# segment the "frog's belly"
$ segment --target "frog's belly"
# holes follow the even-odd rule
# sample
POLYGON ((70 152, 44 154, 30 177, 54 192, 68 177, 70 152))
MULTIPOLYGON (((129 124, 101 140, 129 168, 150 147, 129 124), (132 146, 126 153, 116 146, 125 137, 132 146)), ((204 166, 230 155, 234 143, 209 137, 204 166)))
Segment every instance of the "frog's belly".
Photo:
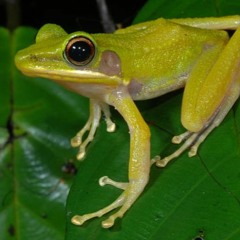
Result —
POLYGON ((185 84, 188 78, 188 74, 183 74, 174 78, 169 79, 167 78, 153 81, 143 82, 133 79, 128 86, 128 89, 131 96, 133 100, 144 100, 154 98, 165 94, 166 93, 176 90, 180 88, 184 87, 185 84))

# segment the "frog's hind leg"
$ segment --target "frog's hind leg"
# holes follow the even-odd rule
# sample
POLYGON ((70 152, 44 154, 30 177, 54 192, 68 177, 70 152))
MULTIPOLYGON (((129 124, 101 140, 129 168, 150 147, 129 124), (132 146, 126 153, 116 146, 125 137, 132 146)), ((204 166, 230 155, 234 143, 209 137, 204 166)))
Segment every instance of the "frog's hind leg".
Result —
POLYGON ((232 15, 234 16, 215 17, 195 18, 188 18, 170 19, 170 21, 180 24, 186 25, 199 28, 208 29, 224 29, 224 30, 228 29, 232 29, 232 30, 236 29, 240 27, 240 16, 238 15, 232 15))
POLYGON ((175 144, 180 144, 184 142, 182 146, 174 152, 168 156, 161 159, 160 156, 156 156, 152 159, 152 163, 156 163, 156 166, 160 167, 164 167, 172 160, 176 158, 181 155, 184 151, 190 148, 188 152, 188 156, 191 157, 195 156, 197 153, 198 149, 200 145, 212 131, 215 127, 219 126, 219 125, 222 121, 227 113, 231 108, 234 103, 238 98, 240 93, 240 85, 237 87, 233 87, 232 91, 232 94, 229 100, 227 100, 225 105, 223 106, 223 110, 213 119, 211 123, 210 123, 201 131, 197 133, 195 133, 188 131, 172 138, 172 142, 175 144))
POLYGON ((215 121, 205 128, 201 132, 195 133, 188 131, 187 131, 182 134, 175 136, 171 139, 174 144, 180 144, 184 142, 180 148, 179 148, 174 152, 168 156, 161 159, 160 156, 156 156, 152 159, 152 163, 156 163, 156 166, 160 167, 164 167, 172 160, 176 158, 181 155, 184 151, 190 148, 188 152, 188 156, 191 157, 195 156, 197 154, 198 148, 200 145, 206 138, 214 128, 218 126, 220 122, 219 123, 220 118, 219 118, 215 121))
POLYGON ((183 102, 182 120, 183 124, 189 131, 173 138, 173 142, 178 144, 184 142, 180 148, 172 154, 162 159, 158 156, 151 161, 160 167, 164 167, 169 162, 178 156, 187 149, 190 148, 189 155, 190 157, 196 155, 198 147, 202 143, 212 130, 220 124, 240 95, 240 68, 239 70, 240 62, 240 29, 238 29, 232 37, 224 49, 204 81, 202 85, 194 88, 196 80, 194 76, 190 79, 186 86, 184 94, 183 102), (204 123, 202 119, 210 119, 204 123), (192 129, 197 131, 190 130, 192 129))

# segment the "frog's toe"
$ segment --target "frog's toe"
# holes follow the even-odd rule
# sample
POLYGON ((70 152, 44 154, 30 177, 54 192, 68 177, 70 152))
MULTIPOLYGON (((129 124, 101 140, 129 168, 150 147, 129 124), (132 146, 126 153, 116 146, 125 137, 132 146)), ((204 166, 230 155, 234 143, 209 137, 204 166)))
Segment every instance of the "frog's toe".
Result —
POLYGON ((72 218, 72 223, 76 225, 81 225, 88 220, 96 217, 100 217, 104 215, 117 208, 119 208, 119 210, 111 215, 110 217, 102 222, 102 227, 105 228, 109 228, 113 226, 116 219, 118 218, 122 218, 125 213, 129 209, 139 196, 143 190, 148 180, 144 181, 144 178, 137 181, 134 181, 130 183, 116 182, 105 176, 99 179, 99 181, 101 186, 103 186, 107 184, 109 184, 121 189, 124 189, 123 193, 112 203, 104 208, 92 213, 81 215, 77 215, 72 218))
POLYGON ((81 145, 82 141, 82 137, 77 135, 71 139, 71 146, 73 147, 77 147, 81 145))
POLYGON ((128 184, 127 182, 117 182, 111 179, 107 176, 104 176, 99 179, 99 184, 100 186, 111 185, 117 188, 125 190, 127 188, 128 184))
MULTIPOLYGON (((74 216, 71 220, 72 223, 76 225, 81 225, 87 221, 91 219, 96 217, 100 217, 117 208, 123 205, 125 199, 125 195, 123 192, 114 202, 106 207, 99 210, 98 211, 87 214, 82 215, 78 215, 74 216)), ((111 215, 108 219, 102 222, 102 226, 103 228, 107 228, 111 227, 114 223, 115 220, 118 216, 118 214, 115 213, 112 218, 111 215)), ((120 208, 119 212, 121 210, 120 208)))

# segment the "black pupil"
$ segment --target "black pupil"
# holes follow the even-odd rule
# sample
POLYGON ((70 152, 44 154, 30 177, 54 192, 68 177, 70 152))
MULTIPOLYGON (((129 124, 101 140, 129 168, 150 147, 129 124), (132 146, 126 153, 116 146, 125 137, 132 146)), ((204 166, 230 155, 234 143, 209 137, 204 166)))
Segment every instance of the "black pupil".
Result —
POLYGON ((76 42, 72 44, 68 52, 68 56, 73 60, 80 63, 83 62, 84 62, 90 58, 92 54, 91 51, 91 47, 88 42, 82 41, 76 41, 76 42))

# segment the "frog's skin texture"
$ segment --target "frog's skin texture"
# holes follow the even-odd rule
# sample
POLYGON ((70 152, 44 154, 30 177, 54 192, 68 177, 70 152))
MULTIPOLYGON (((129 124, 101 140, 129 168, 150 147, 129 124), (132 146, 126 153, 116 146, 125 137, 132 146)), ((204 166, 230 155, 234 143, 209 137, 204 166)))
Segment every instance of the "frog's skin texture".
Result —
POLYGON ((109 105, 113 106, 122 116, 128 125, 130 134, 129 179, 128 183, 116 182, 105 176, 101 178, 99 182, 101 186, 110 184, 123 190, 122 194, 110 205, 94 213, 73 216, 72 222, 77 225, 82 225, 86 220, 96 217, 100 217, 116 208, 120 208, 101 224, 105 229, 113 226, 115 219, 123 216, 143 191, 148 182, 151 164, 155 163, 158 167, 163 167, 171 160, 177 157, 184 151, 189 148, 189 156, 194 156, 199 146, 213 129, 218 126, 239 96, 240 92, 240 27, 240 15, 218 18, 178 19, 167 20, 161 19, 131 26, 125 29, 121 29, 112 34, 88 34, 84 32, 75 32, 68 35, 61 27, 51 24, 44 25, 38 32, 35 44, 17 53, 15 60, 17 66, 24 74, 35 77, 42 77, 51 79, 73 91, 90 98, 90 117, 86 124, 71 141, 73 147, 79 147, 78 159, 82 159, 85 154, 85 148, 94 137, 95 132, 99 124, 101 113, 105 113, 107 125, 107 131, 111 132, 115 130, 115 126, 110 118, 109 105), (162 159, 158 156, 150 160, 150 131, 133 101, 153 98, 185 86, 183 96, 181 121, 187 132, 173 138, 174 143, 182 143, 181 147, 171 155, 162 159), (225 29, 236 30, 230 39, 225 29), (83 134, 89 132, 87 137, 82 141, 83 134))

